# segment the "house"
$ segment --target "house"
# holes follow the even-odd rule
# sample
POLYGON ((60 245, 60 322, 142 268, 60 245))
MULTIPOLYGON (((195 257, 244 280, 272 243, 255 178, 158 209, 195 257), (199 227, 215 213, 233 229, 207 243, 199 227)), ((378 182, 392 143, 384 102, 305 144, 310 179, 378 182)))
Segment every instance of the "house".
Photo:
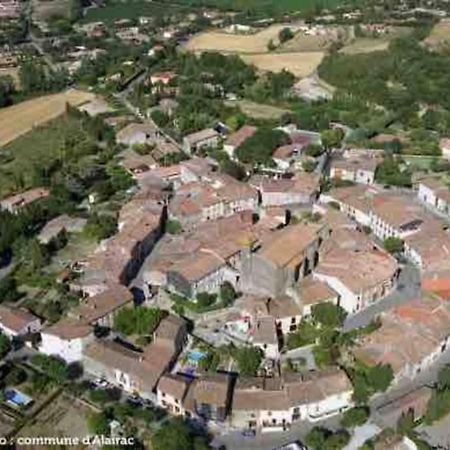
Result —
POLYGON ((341 180, 345 180, 369 185, 374 183, 375 179, 375 173, 378 165, 381 161, 382 157, 382 151, 377 150, 355 149, 345 150, 344 154, 337 154, 333 156, 330 166, 330 178, 341 180))
POLYGON ((379 192, 378 190, 359 184, 358 185, 333 189, 326 193, 322 193, 320 197, 320 202, 325 203, 335 203, 339 206, 340 210, 352 220, 363 226, 371 226, 372 221, 371 212, 374 199, 379 192))
POLYGON ((446 215, 450 215, 450 191, 449 187, 442 182, 434 178, 427 178, 419 181, 418 194, 417 192, 418 199, 425 203, 426 205, 430 205, 438 211, 446 215))
POLYGON ((190 384, 192 380, 182 375, 164 374, 161 378, 158 383, 156 392, 157 396, 157 404, 158 406, 167 410, 173 415, 178 416, 184 416, 186 412, 184 408, 184 403, 190 384))
POLYGON ((294 143, 281 146, 275 149, 272 155, 272 159, 276 164, 278 169, 282 172, 286 172, 290 169, 292 164, 298 160, 302 150, 304 146, 298 143, 294 143))
POLYGON ((282 431, 288 429, 293 422, 300 421, 306 421, 313 422, 329 418, 346 410, 353 405, 352 397, 353 393, 352 384, 343 370, 333 368, 319 372, 314 372, 306 374, 286 374, 281 378, 238 378, 234 390, 231 422, 233 426, 244 429, 258 429, 262 431, 282 431))
POLYGON ((0 332, 10 338, 24 337, 39 332, 41 328, 41 320, 26 309, 18 308, 11 308, 0 304, 0 332))
POLYGON ((295 285, 292 292, 300 307, 302 316, 307 316, 311 315, 312 307, 321 303, 331 303, 338 306, 340 295, 326 283, 318 280, 311 275, 301 280, 297 285, 295 285))
POLYGON ((171 71, 166 71, 162 72, 158 72, 154 73, 150 76, 150 81, 153 85, 160 84, 167 85, 173 80, 177 77, 176 73, 171 71))
POLYGON ((48 190, 44 188, 34 188, 19 194, 14 195, 0 200, 0 210, 4 210, 8 211, 12 213, 17 213, 23 208, 39 200, 47 198, 51 194, 48 190))
POLYGON ((127 288, 121 285, 111 285, 109 289, 88 299, 82 300, 80 304, 69 312, 69 316, 81 322, 94 326, 94 325, 112 328, 116 314, 123 308, 127 306, 132 306, 133 302, 133 296, 127 288))
POLYGON ((100 248, 87 259, 81 278, 73 285, 90 296, 103 292, 112 284, 128 284, 136 275, 143 262, 150 252, 162 234, 162 220, 164 208, 160 200, 148 199, 148 194, 144 192, 142 198, 137 195, 129 202, 122 207, 119 216, 119 232, 100 244, 100 248))
POLYGON ((302 317, 302 310, 300 305, 293 299, 285 295, 285 296, 270 298, 263 297, 245 296, 243 300, 236 302, 235 306, 240 309, 245 317, 250 318, 252 326, 257 326, 257 318, 269 316, 275 319, 276 329, 284 335, 296 330, 297 326, 300 322, 302 317))
POLYGON ((439 142, 439 146, 442 153, 442 156, 447 159, 450 159, 450 139, 448 138, 442 138, 439 142))
POLYGON ((183 142, 183 147, 185 152, 189 154, 193 154, 200 150, 204 149, 213 148, 219 144, 220 140, 220 134, 215 130, 211 128, 209 128, 190 134, 184 137, 183 142))
POLYGON ((450 334, 450 306, 447 301, 434 297, 423 296, 383 314, 381 318, 382 323, 381 327, 371 334, 364 337, 361 342, 353 351, 355 358, 368 365, 389 364, 394 372, 394 385, 403 379, 411 380, 420 373, 425 371, 440 358, 447 348, 450 334))
POLYGON ((228 267, 224 259, 211 252, 201 250, 182 259, 171 267, 167 274, 167 283, 168 289, 189 298, 195 298, 199 293, 206 292, 212 293, 218 292, 222 283, 226 281, 234 280, 233 285, 236 285, 235 278, 239 275, 228 267))
POLYGON ((314 278, 326 283, 339 294, 339 305, 350 314, 355 313, 382 299, 395 288, 399 271, 397 261, 386 252, 378 249, 362 250, 335 248, 323 256, 312 274, 314 278))
POLYGON ((343 370, 336 368, 332 368, 317 372, 312 372, 305 374, 284 374, 284 384, 289 402, 290 406, 289 410, 293 421, 305 420, 312 422, 323 420, 341 413, 353 406, 353 387, 347 375, 343 370))
POLYGON ((83 353, 88 345, 95 340, 94 336, 93 329, 90 325, 72 318, 67 318, 61 320, 55 324, 41 331, 41 343, 39 349, 41 353, 61 358, 68 363, 77 362, 83 360, 83 353))
POLYGON ((116 141, 121 144, 128 146, 139 144, 143 145, 150 141, 155 140, 159 137, 159 132, 157 128, 153 125, 149 123, 130 123, 116 133, 116 141))
POLYGON ((230 412, 232 393, 232 381, 229 375, 225 374, 217 373, 212 375, 205 375, 193 380, 184 402, 184 406, 189 415, 198 416, 205 420, 209 421, 224 422, 230 412))
POLYGON ((88 220, 81 218, 72 218, 67 215, 61 215, 49 221, 42 229, 39 234, 37 238, 40 243, 45 245, 51 242, 51 240, 56 238, 65 232, 70 233, 77 232, 81 232, 85 225, 88 220))
POLYGON ((292 424, 292 417, 290 413, 290 405, 286 390, 284 390, 280 379, 256 378, 247 378, 239 377, 236 383, 233 394, 232 411, 231 422, 233 426, 241 429, 281 431, 285 430, 292 424))
POLYGON ((255 189, 247 184, 236 180, 230 176, 225 174, 205 174, 205 181, 199 181, 189 182, 179 187, 169 206, 169 217, 177 220, 182 224, 185 229, 189 229, 200 222, 208 221, 230 216, 237 213, 247 211, 253 211, 257 208, 258 195, 255 189))
POLYGON ((242 275, 240 285, 242 291, 259 295, 278 296, 283 294, 300 279, 308 275, 317 264, 319 246, 327 232, 324 226, 300 223, 296 225, 288 226, 281 230, 273 231, 263 239, 260 246, 244 258, 242 264, 242 275))
POLYGON ((379 238, 383 240, 389 237, 394 237, 403 239, 417 232, 425 220, 425 215, 422 209, 408 198, 394 195, 379 195, 374 198, 370 215, 370 225, 375 235, 379 238))
POLYGON ((278 339, 276 322, 274 318, 270 316, 257 318, 254 326, 252 330, 252 342, 253 346, 261 349, 265 357, 265 358, 278 360, 279 356, 279 346, 278 339))
POLYGON ((232 159, 234 158, 234 154, 236 149, 243 144, 246 140, 254 135, 257 131, 257 127, 247 125, 243 125, 239 130, 232 134, 225 140, 223 149, 228 155, 232 159))
POLYGON ((264 207, 301 204, 312 204, 317 197, 320 189, 320 176, 310 173, 301 173, 290 179, 275 179, 265 180, 260 183, 258 187, 261 198, 261 203, 264 207))
POLYGON ((182 348, 181 345, 186 341, 186 324, 183 319, 169 316, 161 321, 154 333, 153 339, 151 343, 143 347, 140 351, 131 349, 115 341, 105 340, 93 342, 84 351, 84 365, 86 372, 106 380, 130 393, 136 393, 147 398, 153 398, 153 393, 162 375, 171 369, 182 348))

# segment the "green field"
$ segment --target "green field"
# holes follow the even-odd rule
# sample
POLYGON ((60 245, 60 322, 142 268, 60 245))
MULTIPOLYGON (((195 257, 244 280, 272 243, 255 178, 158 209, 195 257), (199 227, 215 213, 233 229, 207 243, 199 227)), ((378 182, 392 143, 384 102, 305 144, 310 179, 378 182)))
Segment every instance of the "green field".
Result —
POLYGON ((142 0, 107 0, 105 7, 99 8, 92 8, 88 9, 87 13, 82 22, 91 22, 102 21, 108 23, 123 19, 136 19, 140 17, 160 16, 165 16, 183 12, 185 12, 190 8, 181 6, 177 4, 172 5, 171 2, 164 3, 142 0))
POLYGON ((203 7, 218 8, 224 10, 229 10, 250 12, 260 15, 274 15, 300 11, 314 11, 318 7, 331 9, 343 5, 361 4, 361 0, 161 0, 157 1, 145 0, 106 0, 106 6, 101 8, 89 8, 83 22, 92 22, 96 21, 111 22, 122 19, 136 19, 142 16, 167 16, 179 13, 185 13, 199 7, 203 7))
POLYGON ((331 9, 346 4, 353 4, 362 3, 358 0, 273 0, 179 0, 179 4, 184 4, 192 6, 204 6, 241 11, 269 12, 282 13, 300 11, 314 11, 317 7, 331 9))

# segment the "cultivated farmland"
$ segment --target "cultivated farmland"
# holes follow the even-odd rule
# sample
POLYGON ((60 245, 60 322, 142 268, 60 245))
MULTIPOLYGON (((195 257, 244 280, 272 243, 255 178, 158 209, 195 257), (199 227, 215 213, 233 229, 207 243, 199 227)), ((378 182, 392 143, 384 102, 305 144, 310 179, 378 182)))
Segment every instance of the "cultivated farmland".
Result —
POLYGON ((324 56, 324 52, 296 52, 292 53, 272 53, 245 55, 241 55, 244 61, 250 64, 254 64, 259 70, 264 71, 280 72, 285 69, 289 71, 297 77, 302 78, 311 75, 320 64, 324 56))
MULTIPOLYGON (((210 31, 199 34, 195 36, 187 43, 186 48, 191 51, 216 51, 226 53, 262 53, 267 51, 267 47, 271 39, 276 45, 278 42, 278 34, 286 25, 278 24, 280 25, 273 25, 259 32, 245 35, 228 33, 221 31, 210 31)), ((294 32, 296 29, 295 25, 291 24, 289 26, 294 32)))
POLYGON ((67 103, 76 106, 80 105, 94 98, 93 94, 77 90, 71 89, 62 93, 49 95, 26 101, 0 110, 0 147, 4 146, 15 139, 25 134, 35 127, 43 124, 63 114, 66 108, 67 103))

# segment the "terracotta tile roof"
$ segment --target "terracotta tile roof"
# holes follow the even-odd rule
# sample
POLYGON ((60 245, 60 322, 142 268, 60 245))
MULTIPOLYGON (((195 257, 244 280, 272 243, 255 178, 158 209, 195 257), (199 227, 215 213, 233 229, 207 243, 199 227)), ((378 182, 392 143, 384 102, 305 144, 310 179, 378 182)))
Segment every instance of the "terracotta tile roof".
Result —
POLYGON ((58 337, 63 340, 69 340, 81 338, 84 338, 90 335, 93 331, 92 327, 80 321, 70 318, 66 318, 61 320, 53 325, 43 330, 43 333, 52 335, 58 337))
POLYGON ((370 364, 386 363, 391 365, 395 374, 408 365, 417 364, 437 348, 450 332, 450 303, 437 298, 423 296, 402 306, 395 308, 382 316, 382 326, 373 333, 364 338, 360 346, 354 350, 354 354, 363 361, 370 364))
POLYGON ((396 273, 398 269, 398 265, 395 259, 386 252, 381 250, 357 251, 349 250, 335 249, 326 254, 316 268, 314 273, 337 278, 348 288, 355 293, 377 286, 391 279, 396 273))
POLYGON ((178 400, 183 401, 185 397, 191 381, 189 378, 179 375, 170 374, 166 374, 161 377, 158 384, 157 389, 167 395, 169 395, 178 400))
POLYGON ((124 306, 133 302, 133 296, 127 288, 121 285, 112 285, 109 289, 97 295, 84 300, 81 304, 70 312, 69 315, 87 324, 91 324, 121 308, 124 306))
POLYGON ((290 406, 287 392, 280 387, 279 389, 270 389, 263 378, 239 378, 236 384, 233 395, 232 409, 238 411, 288 411, 290 406))
POLYGON ((310 276, 305 278, 296 286, 300 296, 300 300, 302 305, 311 305, 324 302, 330 301, 338 297, 338 294, 331 288, 326 284, 320 281, 316 280, 310 276))
POLYGON ((296 374, 285 374, 284 379, 285 386, 291 406, 316 402, 323 400, 330 396, 352 391, 352 385, 347 375, 343 370, 334 368, 317 372, 313 372, 306 374, 300 376, 296 374))
POLYGON ((205 276, 218 270, 222 267, 226 265, 226 262, 218 256, 208 251, 200 251, 193 254, 189 255, 173 265, 170 271, 176 272, 188 281, 193 282, 203 279, 205 276))
POLYGON ((293 226, 289 226, 279 231, 274 231, 264 244, 258 254, 263 258, 270 260, 278 267, 285 267, 298 264, 304 257, 304 253, 308 246, 317 240, 321 226, 301 223, 293 226))
POLYGON ((208 128, 188 135, 184 138, 190 145, 194 145, 205 140, 212 138, 219 137, 219 133, 215 130, 211 128, 208 128))
POLYGON ((225 144, 226 145, 232 146, 236 148, 243 144, 246 140, 255 134, 257 130, 257 127, 249 126, 250 125, 245 125, 239 129, 239 130, 232 134, 226 139, 225 144))
POLYGON ((338 202, 348 205, 353 208, 367 214, 371 211, 375 195, 379 192, 374 188, 369 188, 366 186, 357 184, 359 185, 333 189, 327 193, 327 195, 338 202))
POLYGON ((413 222, 417 222, 422 223, 425 219, 425 214, 420 206, 405 197, 390 195, 379 195, 373 200, 372 210, 374 214, 393 227, 398 228, 409 224, 413 222))
POLYGON ((185 404, 188 409, 192 409, 193 403, 202 404, 207 404, 224 408, 228 405, 230 390, 230 380, 227 374, 217 374, 211 375, 206 375, 194 380, 189 390, 185 400, 185 404))
POLYGON ((13 208, 19 208, 24 207, 38 200, 48 197, 50 193, 47 189, 39 187, 41 188, 35 188, 0 200, 0 208, 8 209, 13 208))
POLYGON ((10 308, 4 305, 0 305, 0 323, 5 327, 15 332, 19 332, 29 325, 31 323, 39 319, 30 312, 24 309, 20 308, 10 308))
POLYGON ((253 335, 253 343, 273 344, 277 344, 278 342, 276 325, 274 317, 269 316, 261 317, 257 319, 252 331, 253 335))
POLYGON ((151 344, 145 348, 143 352, 139 352, 133 351, 113 341, 96 341, 87 347, 84 353, 85 357, 89 358, 101 364, 111 370, 119 370, 130 375, 137 381, 140 389, 145 389, 152 392, 160 377, 169 365, 174 355, 170 348, 163 346, 151 344))

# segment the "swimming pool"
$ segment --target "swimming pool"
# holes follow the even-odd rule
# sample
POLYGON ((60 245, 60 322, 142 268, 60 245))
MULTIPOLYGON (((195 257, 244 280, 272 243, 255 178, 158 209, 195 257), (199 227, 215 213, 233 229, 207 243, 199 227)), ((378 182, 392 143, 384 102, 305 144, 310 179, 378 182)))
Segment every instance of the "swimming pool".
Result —
POLYGON ((206 353, 203 352, 198 350, 190 350, 188 354, 188 360, 192 362, 197 363, 206 356, 206 353))
POLYGON ((25 406, 23 407, 30 405, 33 401, 33 399, 20 391, 16 389, 8 389, 4 391, 6 401, 14 406, 16 406, 20 407, 25 406))

